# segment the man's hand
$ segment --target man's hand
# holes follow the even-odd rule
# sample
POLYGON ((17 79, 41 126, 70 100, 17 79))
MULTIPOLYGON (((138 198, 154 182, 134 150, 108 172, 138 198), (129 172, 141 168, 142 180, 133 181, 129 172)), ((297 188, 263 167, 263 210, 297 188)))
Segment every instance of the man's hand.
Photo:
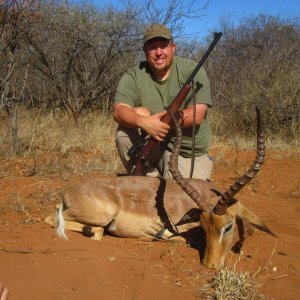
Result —
POLYGON ((152 115, 141 118, 140 118, 138 126, 144 130, 144 131, 155 139, 160 142, 163 141, 168 132, 170 128, 171 127, 167 124, 163 122, 161 122, 161 118, 168 112, 164 111, 152 115))
POLYGON ((133 108, 126 104, 121 103, 114 105, 114 113, 113 115, 115 120, 120 124, 126 127, 131 128, 140 128, 159 142, 163 141, 170 128, 168 124, 161 122, 162 117, 168 113, 165 111, 161 112, 151 115, 147 108, 141 107, 133 108))

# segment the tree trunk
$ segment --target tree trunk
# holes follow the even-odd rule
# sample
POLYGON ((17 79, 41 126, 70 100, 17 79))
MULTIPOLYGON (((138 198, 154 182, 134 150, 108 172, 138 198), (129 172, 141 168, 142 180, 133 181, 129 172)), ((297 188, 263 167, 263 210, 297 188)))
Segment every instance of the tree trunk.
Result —
POLYGON ((20 141, 18 137, 18 103, 14 100, 10 100, 6 108, 8 114, 9 120, 8 118, 9 125, 9 129, 12 142, 12 150, 14 155, 15 155, 19 154, 21 145, 20 141))

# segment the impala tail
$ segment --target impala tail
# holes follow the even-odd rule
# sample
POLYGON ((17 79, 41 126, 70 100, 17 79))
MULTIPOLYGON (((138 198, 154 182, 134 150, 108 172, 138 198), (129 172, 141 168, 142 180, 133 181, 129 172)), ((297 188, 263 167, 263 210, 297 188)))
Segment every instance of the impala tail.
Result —
POLYGON ((61 203, 57 205, 56 210, 56 232, 59 237, 64 239, 67 240, 69 240, 68 239, 65 233, 65 222, 63 214, 63 203, 61 203))

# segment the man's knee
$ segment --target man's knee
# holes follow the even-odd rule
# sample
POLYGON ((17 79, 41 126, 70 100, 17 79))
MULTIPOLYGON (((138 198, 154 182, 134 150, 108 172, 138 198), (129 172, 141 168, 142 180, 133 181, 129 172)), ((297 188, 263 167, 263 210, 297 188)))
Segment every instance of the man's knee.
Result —
POLYGON ((137 129, 133 129, 129 128, 119 125, 116 132, 116 138, 115 140, 119 153, 121 149, 122 150, 121 153, 123 150, 127 151, 130 149, 133 144, 139 137, 140 136, 137 129))
POLYGON ((197 174, 198 175, 194 178, 197 178, 209 181, 211 180, 211 178, 213 167, 213 161, 211 157, 206 154, 196 158, 196 166, 195 170, 197 174))
MULTIPOLYGON (((195 157, 195 160, 192 174, 192 178, 206 180, 210 180, 211 178, 212 171, 213 167, 213 162, 211 158, 206 154, 203 155, 198 157, 195 157)), ((178 158, 178 166, 179 170, 184 178, 189 178, 191 174, 191 170, 192 166, 191 158, 187 158, 180 156, 178 158)), ((164 160, 163 164, 164 168, 163 176, 167 178, 172 178, 172 174, 169 170, 169 162, 170 154, 172 153, 166 153, 164 156, 164 160)))

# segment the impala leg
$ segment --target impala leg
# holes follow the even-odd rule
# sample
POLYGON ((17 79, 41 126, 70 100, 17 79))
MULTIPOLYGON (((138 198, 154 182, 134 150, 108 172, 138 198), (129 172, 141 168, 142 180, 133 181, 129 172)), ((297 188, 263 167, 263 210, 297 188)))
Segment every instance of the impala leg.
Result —
POLYGON ((168 230, 169 229, 166 229, 162 230, 156 234, 155 233, 155 237, 160 239, 173 241, 186 242, 186 241, 182 236, 174 234, 175 233, 168 230))
POLYGON ((91 238, 92 240, 101 241, 103 236, 104 230, 104 228, 102 227, 92 227, 92 231, 94 235, 91 238))
POLYGON ((86 225, 76 221, 72 221, 66 220, 65 223, 65 229, 73 231, 82 233, 85 236, 89 237, 93 240, 101 241, 103 236, 104 230, 104 228, 102 227, 86 225))
POLYGON ((55 214, 50 214, 52 215, 47 216, 44 221, 46 221, 44 222, 52 227, 56 227, 56 219, 55 214))

